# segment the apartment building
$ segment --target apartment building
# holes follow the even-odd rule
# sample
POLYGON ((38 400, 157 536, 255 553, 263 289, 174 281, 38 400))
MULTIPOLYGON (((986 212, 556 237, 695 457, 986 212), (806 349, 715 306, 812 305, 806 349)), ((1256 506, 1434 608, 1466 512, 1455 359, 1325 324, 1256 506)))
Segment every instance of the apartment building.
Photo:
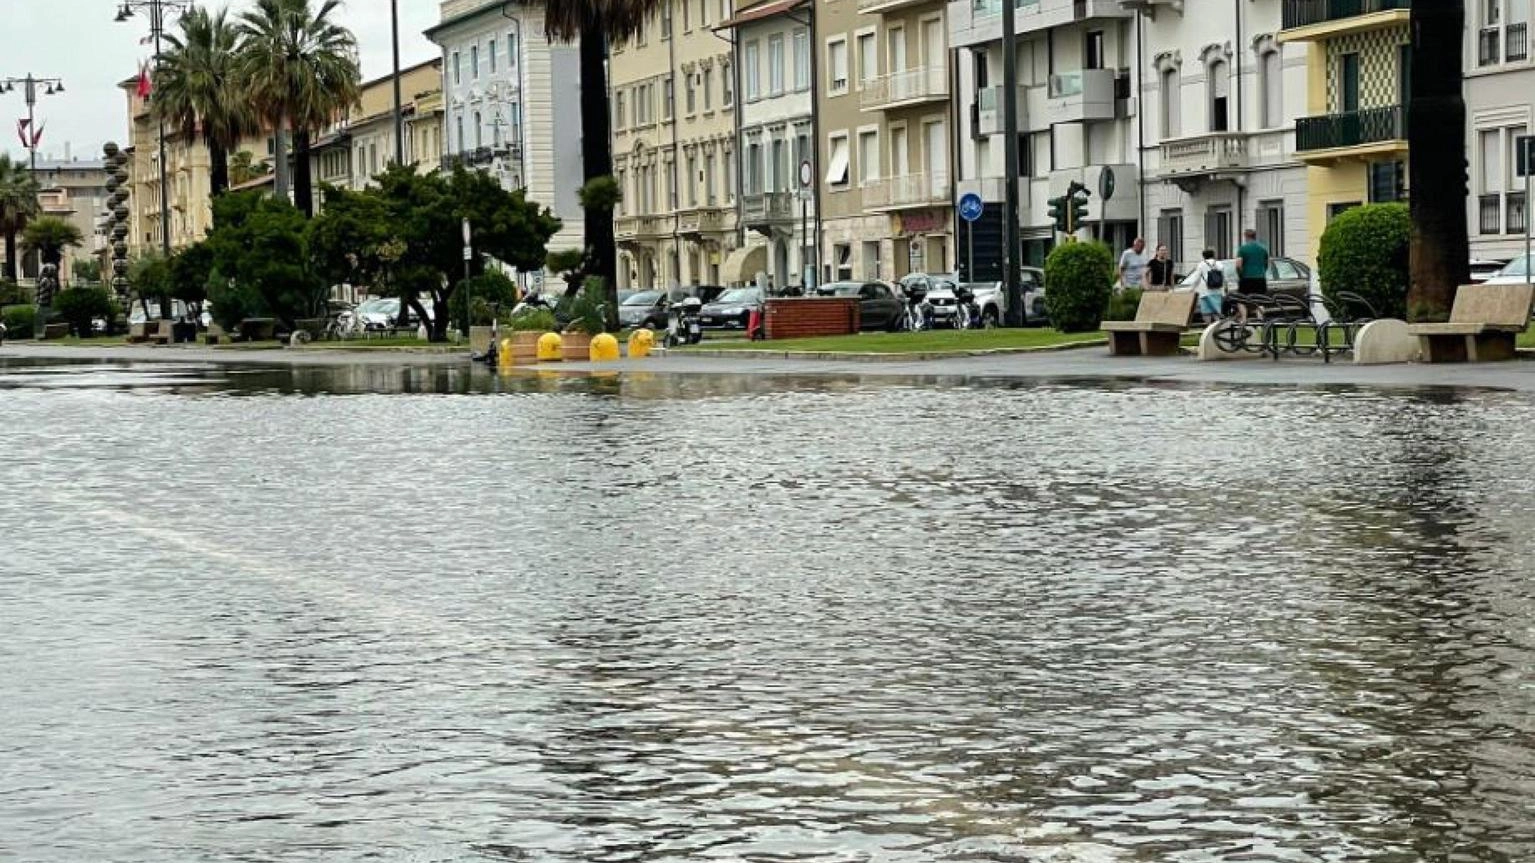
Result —
MULTIPOLYGON (((312 177, 315 181, 316 208, 322 205, 320 183, 356 190, 364 188, 395 159, 394 78, 392 74, 365 82, 360 89, 359 103, 316 137, 310 151, 312 177)), ((404 164, 413 164, 423 172, 437 169, 442 162, 442 61, 436 58, 400 71, 401 110, 404 126, 404 164)))
POLYGON ((739 9, 718 28, 732 39, 736 87, 741 98, 736 106, 738 166, 733 179, 738 185, 738 216, 741 244, 727 256, 720 278, 727 284, 757 284, 775 292, 814 284, 818 217, 814 182, 817 172, 812 45, 814 8, 808 0, 768 0, 739 9))
POLYGON ((618 278, 622 289, 668 288, 680 285, 720 284, 722 264, 736 245, 734 170, 736 133, 733 93, 731 43, 713 28, 730 16, 729 0, 667 0, 637 37, 613 46, 609 67, 615 176, 624 194, 615 216, 615 236, 619 247, 618 278))
POLYGON ((944 0, 827 0, 816 5, 816 32, 825 61, 816 92, 821 163, 826 166, 821 193, 823 270, 825 279, 881 278, 894 280, 913 272, 948 272, 954 268, 952 138, 954 130, 950 94, 947 4, 944 0))
POLYGON ((1165 244, 1184 270, 1192 269, 1207 247, 1222 257, 1232 257, 1245 229, 1254 228, 1273 254, 1312 260, 1306 168, 1296 157, 1295 121, 1307 111, 1308 41, 1280 42, 1282 0, 1232 0, 1194 4, 1149 0, 1126 0, 1121 4, 1140 13, 1136 35, 1140 60, 1134 85, 1140 101, 1137 120, 1146 207, 1145 237, 1151 245, 1165 244))
POLYGON ((1307 165, 1307 223, 1312 227, 1309 258, 1314 260, 1323 227, 1338 213, 1360 204, 1403 201, 1407 194, 1407 105, 1410 100, 1410 0, 1359 0, 1345 4, 1323 0, 1285 0, 1277 44, 1307 44, 1307 115, 1296 120, 1295 143, 1297 158, 1307 165))
POLYGON ((525 188, 530 199, 546 206, 564 221, 564 227, 550 240, 550 250, 583 248, 583 219, 577 193, 585 181, 581 155, 580 83, 578 46, 548 42, 541 8, 536 4, 505 3, 500 0, 442 0, 440 22, 424 34, 442 49, 442 156, 496 176, 507 189, 525 188))
MULTIPOLYGON (((1124 7, 1119 0, 1014 0, 1016 44, 1020 259, 1026 265, 1040 265, 1057 239, 1047 212, 1049 198, 1062 195, 1072 181, 1084 184, 1091 193, 1086 220, 1077 233, 1121 247, 1140 233, 1143 218, 1136 100, 1130 98, 1137 53, 1136 7, 1124 7)), ((1001 279, 1004 238, 1004 154, 1002 0, 954 0, 948 6, 950 40, 958 52, 955 99, 960 109, 955 194, 978 193, 987 204, 980 220, 959 225, 960 269, 966 270, 973 229, 974 279, 1001 279)))
POLYGON ((129 233, 126 239, 131 258, 162 249, 163 238, 168 230, 171 248, 180 248, 202 239, 212 226, 210 154, 207 147, 195 136, 189 138, 173 127, 166 127, 166 147, 169 214, 169 225, 162 221, 159 124, 150 114, 148 100, 139 95, 137 77, 119 83, 127 97, 130 139, 124 150, 128 153, 129 233))
POLYGON ((1530 54, 1529 33, 1530 3, 1526 0, 1484 0, 1467 5, 1468 20, 1466 54, 1467 152, 1470 165, 1469 227, 1472 258, 1501 260, 1523 255, 1528 213, 1524 179, 1517 176, 1516 139, 1533 133, 1532 103, 1535 99, 1535 65, 1530 54))
MULTIPOLYGON (((59 276, 67 284, 73 277, 73 259, 100 255, 106 247, 105 219, 107 167, 100 155, 87 161, 72 157, 66 144, 64 159, 39 158, 34 173, 40 187, 39 201, 43 215, 64 219, 79 229, 84 239, 83 246, 65 253, 59 276)), ((20 263, 18 275, 23 281, 35 279, 40 263, 37 253, 23 253, 18 244, 20 263)), ((5 260, 4 249, 0 246, 0 263, 5 260)))

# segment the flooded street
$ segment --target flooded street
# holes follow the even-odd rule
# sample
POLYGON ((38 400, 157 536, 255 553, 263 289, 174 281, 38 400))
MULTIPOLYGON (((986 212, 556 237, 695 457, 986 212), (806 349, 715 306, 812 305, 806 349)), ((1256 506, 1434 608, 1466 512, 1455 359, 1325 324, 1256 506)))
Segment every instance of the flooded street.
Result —
POLYGON ((0 860, 65 861, 1127 861, 1497 861, 1535 858, 1535 396, 1486 390, 1188 386, 1086 381, 992 383, 888 377, 666 376, 497 378, 460 368, 45 365, 0 361, 0 860))

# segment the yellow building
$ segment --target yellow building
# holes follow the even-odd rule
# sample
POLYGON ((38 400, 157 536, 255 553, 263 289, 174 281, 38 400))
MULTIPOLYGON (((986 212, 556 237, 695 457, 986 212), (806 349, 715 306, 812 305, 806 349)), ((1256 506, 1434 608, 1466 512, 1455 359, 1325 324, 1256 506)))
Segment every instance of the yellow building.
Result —
MULTIPOLYGON (((1340 212, 1362 204, 1407 200, 1407 106, 1410 94, 1410 0, 1366 0, 1357 4, 1286 4, 1279 42, 1310 42, 1315 49, 1308 53, 1308 116, 1298 119, 1296 127, 1296 156, 1307 165, 1309 224, 1324 225, 1340 212)), ((1319 249, 1321 230, 1312 232, 1312 258, 1319 249)))

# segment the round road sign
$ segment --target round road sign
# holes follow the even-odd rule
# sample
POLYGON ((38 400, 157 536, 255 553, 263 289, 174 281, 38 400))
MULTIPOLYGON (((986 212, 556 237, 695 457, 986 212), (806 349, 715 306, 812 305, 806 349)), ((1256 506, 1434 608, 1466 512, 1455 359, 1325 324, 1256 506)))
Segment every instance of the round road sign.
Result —
POLYGON ((959 201, 958 208, 961 218, 968 222, 977 221, 982 215, 984 208, 984 202, 979 194, 973 192, 962 195, 959 201))

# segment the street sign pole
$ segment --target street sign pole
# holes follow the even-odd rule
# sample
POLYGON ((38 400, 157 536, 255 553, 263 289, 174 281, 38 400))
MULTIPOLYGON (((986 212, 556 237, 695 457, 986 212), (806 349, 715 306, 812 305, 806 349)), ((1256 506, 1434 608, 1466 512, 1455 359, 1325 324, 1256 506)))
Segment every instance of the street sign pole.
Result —
POLYGON ((966 274, 967 279, 971 282, 978 281, 974 272, 974 239, 973 235, 975 224, 984 212, 984 202, 979 194, 972 192, 963 194, 960 198, 958 208, 959 215, 966 225, 968 252, 968 268, 966 274))

